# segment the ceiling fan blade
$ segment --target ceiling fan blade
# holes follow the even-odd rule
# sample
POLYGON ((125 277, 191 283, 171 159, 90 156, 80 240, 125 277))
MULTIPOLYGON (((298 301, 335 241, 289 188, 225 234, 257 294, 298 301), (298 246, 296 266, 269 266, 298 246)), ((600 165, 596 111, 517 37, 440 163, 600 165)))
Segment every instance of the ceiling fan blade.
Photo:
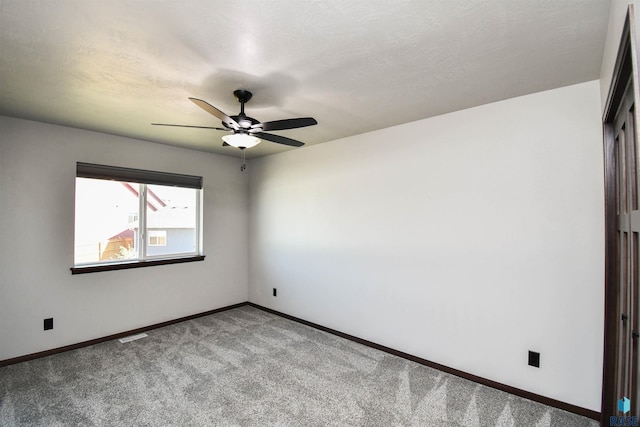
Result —
POLYGON ((251 134, 262 139, 277 143, 296 147, 300 147, 304 145, 304 143, 296 140, 278 135, 271 134, 259 132, 256 132, 251 134))
POLYGON ((213 115, 219 119, 227 125, 236 129, 241 128, 236 121, 205 101, 200 99, 194 98, 189 97, 189 101, 190 100, 204 110, 213 115))
POLYGON ((258 128, 264 131, 270 131, 291 129, 309 126, 318 124, 316 120, 310 117, 300 118, 286 119, 266 122, 253 125, 252 128, 258 128))
POLYGON ((216 127, 188 125, 168 124, 158 123, 151 123, 151 125, 162 126, 181 127, 192 128, 211 129, 225 131, 230 131, 232 130, 224 128, 216 127))

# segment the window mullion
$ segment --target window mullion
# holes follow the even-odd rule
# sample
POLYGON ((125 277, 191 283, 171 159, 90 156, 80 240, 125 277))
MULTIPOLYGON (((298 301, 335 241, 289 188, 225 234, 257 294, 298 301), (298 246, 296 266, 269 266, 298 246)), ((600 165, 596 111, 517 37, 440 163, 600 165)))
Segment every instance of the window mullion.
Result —
MULTIPOLYGON (((201 221, 202 197, 203 197, 201 188, 196 191, 196 206, 195 210, 196 218, 196 224, 202 224, 201 221)), ((195 249, 198 254, 201 254, 203 249, 202 246, 202 240, 203 226, 196 226, 196 237, 195 235, 196 242, 195 249)))
POLYGON ((147 184, 140 184, 139 199, 139 233, 138 240, 139 248, 138 255, 139 259, 146 259, 147 255, 147 247, 146 243, 147 239, 147 202, 147 184))

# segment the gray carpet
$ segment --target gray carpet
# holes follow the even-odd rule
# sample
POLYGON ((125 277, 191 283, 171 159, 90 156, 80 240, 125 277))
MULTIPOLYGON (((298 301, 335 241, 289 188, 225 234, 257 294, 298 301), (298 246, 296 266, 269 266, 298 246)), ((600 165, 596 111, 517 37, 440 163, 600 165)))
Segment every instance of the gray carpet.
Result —
POLYGON ((442 426, 556 426, 568 427, 598 426, 594 421, 474 383, 334 336, 249 306, 238 308, 148 332, 149 337, 123 344, 116 340, 40 359, 0 368, 0 426, 442 426))

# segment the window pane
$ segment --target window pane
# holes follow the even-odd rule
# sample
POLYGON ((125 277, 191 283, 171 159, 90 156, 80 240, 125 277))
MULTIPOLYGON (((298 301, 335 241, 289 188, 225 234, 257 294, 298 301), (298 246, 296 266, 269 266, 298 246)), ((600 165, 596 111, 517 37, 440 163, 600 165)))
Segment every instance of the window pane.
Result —
POLYGON ((196 230, 197 216, 197 200, 198 190, 189 188, 155 185, 149 184, 147 188, 147 244, 146 252, 148 256, 155 256, 192 253, 197 253, 197 234, 196 230))
POLYGON ((137 232, 139 213, 139 185, 134 183, 84 178, 76 178, 75 219, 75 240, 74 261, 76 265, 86 263, 129 259, 138 257, 137 244, 137 232))

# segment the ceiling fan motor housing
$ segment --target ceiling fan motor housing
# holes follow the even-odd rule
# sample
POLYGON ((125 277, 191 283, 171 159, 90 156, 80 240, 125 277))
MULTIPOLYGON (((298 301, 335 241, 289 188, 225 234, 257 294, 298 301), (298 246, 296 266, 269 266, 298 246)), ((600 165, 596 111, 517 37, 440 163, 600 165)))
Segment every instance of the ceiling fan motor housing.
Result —
POLYGON ((253 125, 260 123, 259 121, 251 117, 247 116, 244 114, 234 116, 230 116, 234 121, 240 125, 242 129, 238 130, 241 131, 244 129, 248 130, 253 125))

